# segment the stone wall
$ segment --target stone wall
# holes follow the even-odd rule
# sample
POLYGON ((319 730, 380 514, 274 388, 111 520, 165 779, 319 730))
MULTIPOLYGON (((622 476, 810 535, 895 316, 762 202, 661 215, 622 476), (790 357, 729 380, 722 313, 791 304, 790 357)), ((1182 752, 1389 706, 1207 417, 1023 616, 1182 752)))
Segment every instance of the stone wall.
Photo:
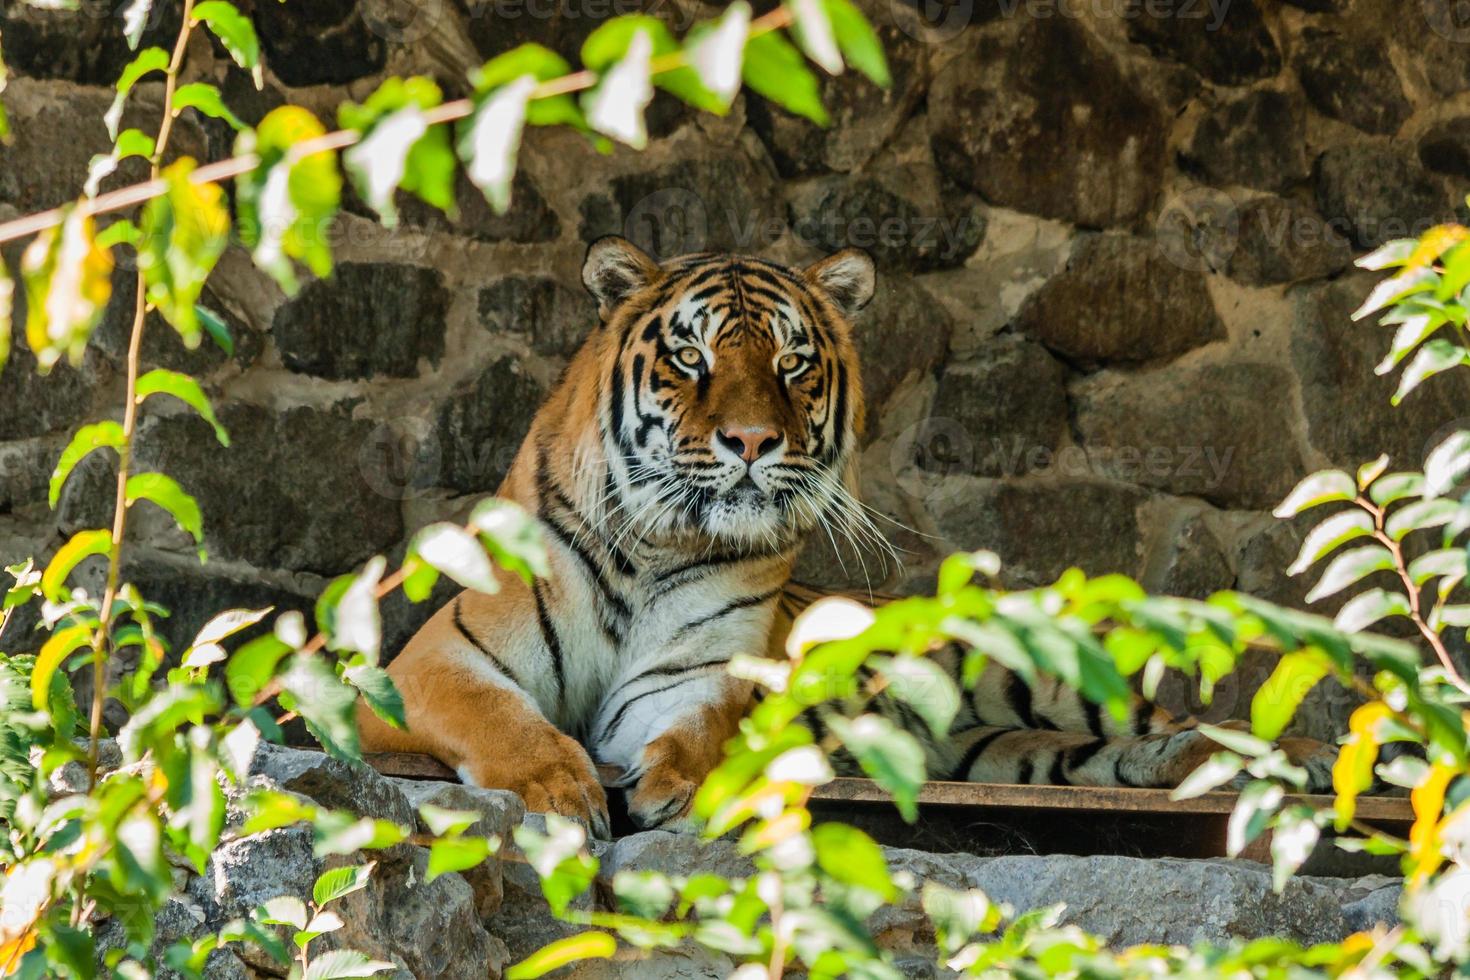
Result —
MULTIPOLYGON (((530 133, 510 214, 496 217, 472 189, 461 186, 456 219, 404 200, 400 227, 388 231, 352 200, 335 228, 338 270, 289 300, 232 247, 204 297, 231 322, 237 350, 185 352, 162 323, 152 325, 144 357, 203 376, 235 441, 226 452, 196 419, 150 407, 139 462, 171 469, 202 502, 208 530, 209 564, 163 520, 141 513, 127 575, 175 612, 169 630, 181 639, 224 604, 306 607, 326 579, 381 551, 397 557, 416 526, 462 513, 500 480, 539 400, 596 316, 577 275, 587 241, 620 231, 662 255, 700 247, 745 250, 800 263, 848 243, 869 247, 881 268, 879 292, 859 328, 871 422, 863 463, 866 496, 903 557, 898 565, 820 543, 801 562, 806 578, 900 589, 924 588, 940 556, 955 548, 995 548, 1013 584, 1044 582, 1068 566, 1138 575, 1151 589, 1197 597, 1228 586, 1299 604, 1309 584, 1283 576, 1304 528, 1272 520, 1268 510, 1302 473, 1329 463, 1353 465, 1384 450, 1409 467, 1467 404, 1466 375, 1437 378, 1396 411, 1371 367, 1388 345, 1384 329, 1347 320, 1373 280, 1349 266, 1354 253, 1452 216, 1470 182, 1470 29, 1451 0, 975 0, 919 6, 864 0, 889 52, 895 85, 883 93, 853 75, 823 83, 835 125, 823 131, 750 94, 725 118, 697 115, 661 93, 652 105, 650 148, 602 155, 571 131, 530 133)), ((341 100, 364 98, 386 74, 428 72, 460 95, 466 68, 528 39, 572 54, 593 24, 633 1, 331 0, 253 4, 268 67, 262 92, 201 36, 188 61, 249 122, 286 100, 332 119, 341 100)), ((90 155, 105 148, 106 85, 128 59, 109 3, 85 2, 76 14, 6 4, 0 23, 13 78, 4 95, 17 136, 0 150, 0 218, 58 204, 79 191, 90 155)), ((47 554, 72 530, 108 518, 108 465, 96 457, 73 479, 54 514, 45 504, 45 480, 70 430, 83 420, 117 414, 130 287, 122 289, 82 367, 39 379, 24 352, 0 376, 0 559, 47 554)), ((174 137, 179 151, 219 158, 229 150, 229 130, 186 112, 174 137)), ((428 613, 395 601, 387 611, 391 649, 428 613)), ((677 29, 713 11, 686 0, 650 2, 677 29)), ((152 128, 161 90, 137 89, 126 122, 152 128)), ((177 26, 162 12, 149 36, 166 38, 177 26)))

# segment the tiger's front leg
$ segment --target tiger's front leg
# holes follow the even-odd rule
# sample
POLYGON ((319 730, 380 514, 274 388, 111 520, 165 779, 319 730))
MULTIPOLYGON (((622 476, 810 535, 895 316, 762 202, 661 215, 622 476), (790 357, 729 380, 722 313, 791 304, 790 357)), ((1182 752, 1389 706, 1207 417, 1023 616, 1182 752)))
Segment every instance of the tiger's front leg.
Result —
POLYGON ((550 721, 564 702, 564 679, 541 638, 533 594, 521 581, 510 579, 497 595, 465 592, 439 611, 413 638, 388 668, 404 700, 407 728, 391 729, 359 702, 357 716, 365 751, 426 752, 457 771, 465 782, 487 788, 517 792, 531 812, 553 812, 584 821, 596 836, 609 837, 607 802, 595 768, 584 747, 550 721))
POLYGON ((726 674, 724 660, 714 663, 702 662, 689 671, 674 666, 646 671, 614 687, 599 713, 590 744, 597 760, 624 768, 623 785, 632 787, 627 798, 630 817, 642 829, 694 830, 690 817, 695 792, 720 761, 725 743, 736 734, 740 721, 750 705, 753 685, 726 674))

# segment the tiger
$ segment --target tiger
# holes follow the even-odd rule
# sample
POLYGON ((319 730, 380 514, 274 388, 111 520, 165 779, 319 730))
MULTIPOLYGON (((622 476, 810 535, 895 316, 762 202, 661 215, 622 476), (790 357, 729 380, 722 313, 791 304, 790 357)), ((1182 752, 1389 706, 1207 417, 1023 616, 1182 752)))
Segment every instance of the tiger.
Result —
MULTIPOLYGON (((876 270, 867 252, 849 247, 800 269, 755 257, 705 252, 657 261, 620 236, 591 243, 581 273, 599 317, 533 421, 497 494, 533 514, 545 539, 549 574, 526 583, 511 576, 493 595, 467 589, 437 611, 387 666, 403 698, 406 727, 392 728, 359 703, 357 717, 365 751, 427 753, 455 770, 466 784, 515 791, 530 809, 578 818, 602 838, 609 833, 608 804, 597 763, 621 769, 629 816, 639 828, 692 829, 691 800, 757 695, 752 684, 726 670, 736 655, 779 656, 794 619, 822 593, 791 582, 798 551, 815 530, 857 520, 857 455, 866 419, 854 323, 875 292, 876 270)), ((908 727, 925 742, 930 778, 1107 786, 1175 786, 1219 747, 1195 727, 1142 700, 1122 722, 1054 679, 1029 683, 992 663, 966 698, 948 739, 934 740, 919 723, 908 727)), ((1286 745, 1321 784, 1332 761, 1326 747, 1304 741, 1286 745)), ((952 647, 932 654, 958 679, 962 654, 952 647)), ((883 708, 902 720, 902 704, 883 708)))

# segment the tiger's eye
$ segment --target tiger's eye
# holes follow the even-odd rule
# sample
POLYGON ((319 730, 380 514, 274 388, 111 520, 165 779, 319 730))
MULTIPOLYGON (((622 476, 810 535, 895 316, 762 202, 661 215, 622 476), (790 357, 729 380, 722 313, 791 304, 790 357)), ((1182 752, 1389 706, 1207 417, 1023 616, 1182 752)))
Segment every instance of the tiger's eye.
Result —
POLYGON ((703 357, 701 352, 696 347, 688 346, 679 350, 675 355, 683 365, 690 367, 698 367, 703 361, 703 357))
POLYGON ((795 353, 786 353, 778 360, 778 366, 781 371, 786 372, 794 371, 802 364, 802 360, 801 356, 795 353))

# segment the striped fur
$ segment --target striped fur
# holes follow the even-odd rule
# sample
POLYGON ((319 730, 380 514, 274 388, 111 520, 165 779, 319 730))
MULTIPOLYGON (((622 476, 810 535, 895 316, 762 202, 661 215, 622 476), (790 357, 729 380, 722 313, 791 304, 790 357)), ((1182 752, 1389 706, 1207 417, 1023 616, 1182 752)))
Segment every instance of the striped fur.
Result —
MULTIPOLYGON (((388 668, 404 696, 409 728, 395 731, 359 707, 358 718, 368 750, 431 753, 478 785, 517 790, 532 808, 582 817, 606 833, 606 801, 591 760, 624 768, 632 816, 642 826, 679 826, 688 815, 690 799, 749 706, 752 687, 724 670, 732 656, 779 651, 791 618, 814 594, 788 582, 798 547, 815 530, 876 538, 856 502, 854 464, 864 413, 851 318, 872 296, 874 268, 865 254, 848 249, 800 271, 748 257, 700 254, 657 264, 629 243, 613 238, 593 243, 583 279, 599 302, 602 322, 589 336, 534 422, 498 494, 536 513, 548 544, 551 575, 529 586, 509 578, 494 596, 465 591, 443 608, 413 637, 388 668)), ((1140 712, 1140 728, 1123 730, 1062 688, 1028 688, 1006 675, 987 673, 951 739, 930 747, 931 773, 960 778, 1170 785, 1202 758, 1201 738, 1156 712, 1140 712)), ((959 654, 939 651, 957 669, 959 654)))

